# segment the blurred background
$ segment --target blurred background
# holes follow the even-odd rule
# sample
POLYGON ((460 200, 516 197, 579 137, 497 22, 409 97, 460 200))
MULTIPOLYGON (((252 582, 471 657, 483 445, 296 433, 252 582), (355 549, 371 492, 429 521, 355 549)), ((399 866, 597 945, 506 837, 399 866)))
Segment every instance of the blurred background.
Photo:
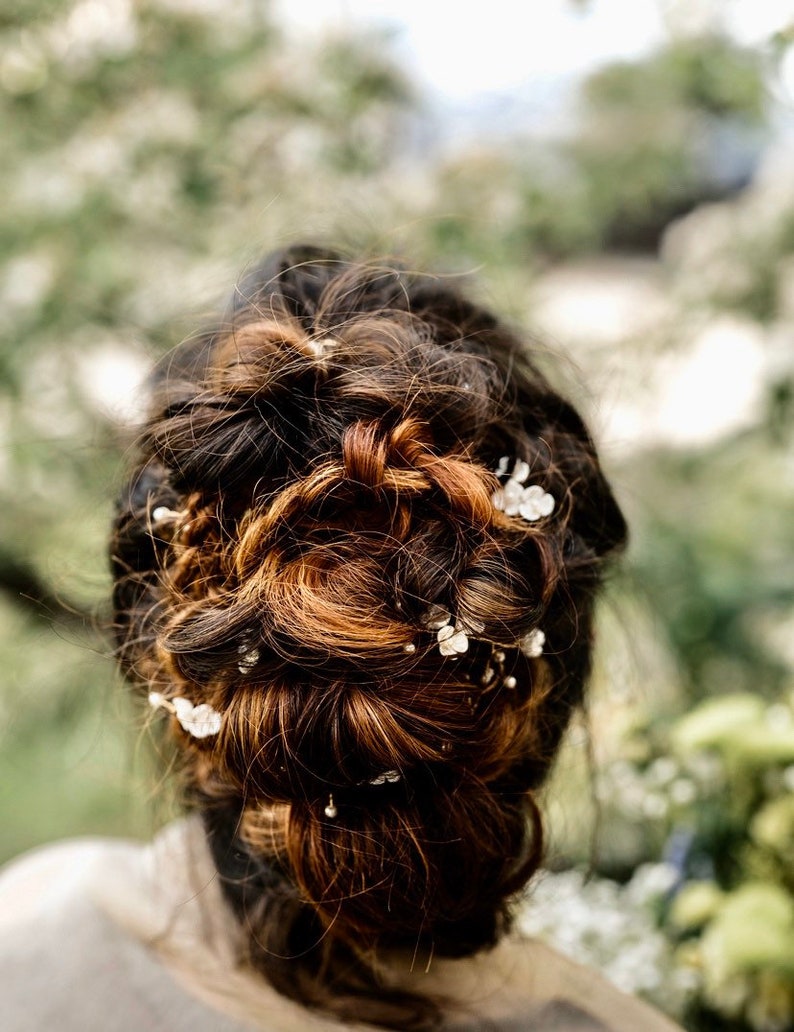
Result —
POLYGON ((548 868, 520 912, 522 925, 657 1003, 692 1030, 782 1032, 794 1028, 794 15, 789 0, 551 0, 540 5, 493 0, 477 13, 419 2, 209 0, 18 0, 0 9, 0 521, 0 778, 2 857, 56 837, 83 833, 149 835, 174 810, 136 711, 116 679, 102 627, 109 594, 104 542, 130 429, 140 411, 139 384, 152 360, 196 327, 261 251, 296 240, 320 241, 470 277, 471 291, 528 330, 551 374, 587 412, 634 533, 625 569, 602 606, 600 648, 589 710, 573 727, 546 800, 551 834, 548 868))

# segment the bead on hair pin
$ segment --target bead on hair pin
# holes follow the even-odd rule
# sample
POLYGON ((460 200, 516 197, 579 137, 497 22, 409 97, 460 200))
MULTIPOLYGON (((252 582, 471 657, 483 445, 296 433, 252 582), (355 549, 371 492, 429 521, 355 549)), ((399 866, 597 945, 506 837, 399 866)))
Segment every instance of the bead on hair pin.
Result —
POLYGON ((170 520, 175 521, 182 517, 182 512, 174 510, 164 505, 160 505, 152 510, 151 517, 153 523, 158 523, 170 520))
POLYGON ((338 814, 338 810, 334 802, 333 798, 333 794, 329 794, 329 800, 328 804, 324 807, 324 812, 327 817, 331 819, 335 818, 338 814))
POLYGON ((201 739, 215 735, 220 731, 222 718, 220 714, 210 705, 206 703, 195 705, 185 698, 177 697, 170 699, 158 692, 150 692, 148 696, 148 702, 155 709, 162 708, 174 715, 182 728, 194 737, 201 739))

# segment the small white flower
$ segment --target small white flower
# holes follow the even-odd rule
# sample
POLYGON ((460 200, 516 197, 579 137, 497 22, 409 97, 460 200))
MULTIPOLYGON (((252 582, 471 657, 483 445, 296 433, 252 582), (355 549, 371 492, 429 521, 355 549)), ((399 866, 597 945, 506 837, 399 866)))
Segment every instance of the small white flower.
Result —
POLYGON ((195 706, 188 700, 180 697, 170 699, 158 692, 150 692, 148 696, 149 703, 154 709, 163 708, 175 715, 182 728, 197 738, 205 738, 217 734, 221 726, 221 716, 213 707, 206 703, 195 706))
POLYGON ((450 622, 438 629, 437 636, 440 653, 445 656, 454 656, 465 653, 468 649, 469 643, 466 633, 459 623, 453 626, 450 622))
POLYGON ((220 731, 221 723, 221 715, 211 706, 205 703, 195 706, 187 699, 176 697, 172 701, 176 717, 181 726, 194 737, 203 738, 215 735, 220 731))
MULTIPOLYGON (((551 514, 555 507, 555 498, 538 485, 523 486, 530 473, 530 466, 526 461, 517 459, 509 479, 492 494, 493 507, 509 516, 519 515, 529 522, 534 522, 551 514)), ((500 475, 507 471, 504 457, 500 461, 495 474, 500 475)))
POLYGON ((511 478, 504 486, 496 490, 492 497, 492 501, 496 509, 503 511, 508 515, 517 515, 524 495, 524 489, 519 482, 511 478))
POLYGON ((454 657, 467 651, 469 646, 469 635, 475 636, 480 635, 484 632, 485 626, 481 621, 472 619, 466 620, 458 619, 453 625, 451 612, 441 605, 431 605, 424 614, 421 621, 424 627, 436 632, 441 655, 454 657))
POLYGON ((518 512, 525 520, 533 522, 550 515, 555 507, 555 498, 538 485, 531 485, 523 490, 521 501, 518 507, 518 512))
POLYGON ((546 639, 545 633, 539 628, 534 628, 519 640, 519 647, 522 653, 528 658, 537 658, 542 655, 546 639))

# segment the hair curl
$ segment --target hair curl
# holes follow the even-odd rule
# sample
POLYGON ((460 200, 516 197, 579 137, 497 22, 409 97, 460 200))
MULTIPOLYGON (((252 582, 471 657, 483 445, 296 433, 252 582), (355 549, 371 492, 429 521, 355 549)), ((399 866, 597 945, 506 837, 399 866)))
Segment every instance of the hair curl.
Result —
POLYGON ((382 951, 422 946, 446 956, 468 955, 494 943, 509 924, 509 901, 538 867, 543 843, 536 795, 583 689, 589 666, 592 607, 606 556, 624 543, 625 527, 580 416, 547 384, 516 337, 445 282, 392 268, 352 263, 335 254, 304 246, 274 254, 242 282, 228 314, 216 327, 176 349, 157 369, 137 463, 118 507, 111 549, 119 663, 134 685, 212 705, 224 717, 219 734, 197 740, 171 721, 228 898, 249 933, 250 961, 283 993, 346 1018, 401 1028, 430 1028, 440 1019, 437 1003, 393 988, 377 972, 382 951), (553 517, 533 524, 494 508, 495 465, 502 454, 521 458, 557 503, 553 517), (435 604, 477 630, 464 657, 444 658, 422 621, 435 604), (542 660, 510 648, 506 662, 511 685, 481 683, 495 643, 514 643, 539 624, 547 637, 542 660), (158 505, 178 510, 178 520, 154 522, 158 505), (323 808, 332 793, 339 815, 329 820, 323 808), (370 783, 391 769, 402 776, 385 784, 370 783))

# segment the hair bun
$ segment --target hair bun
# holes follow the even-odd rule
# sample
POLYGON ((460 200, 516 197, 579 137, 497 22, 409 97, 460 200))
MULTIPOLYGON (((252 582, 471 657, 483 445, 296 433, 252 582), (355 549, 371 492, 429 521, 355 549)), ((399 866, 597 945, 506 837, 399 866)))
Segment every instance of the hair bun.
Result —
POLYGON ((252 959, 282 991, 347 1018, 406 1028, 428 1027, 433 1005, 379 984, 373 951, 423 945, 443 955, 467 954, 492 943, 509 921, 509 901, 538 865, 542 839, 535 791, 544 779, 589 671, 592 606, 606 556, 624 540, 625 527, 580 418, 538 374, 511 333, 444 283, 395 271, 363 267, 299 250, 271 258, 226 323, 176 352, 161 369, 133 483, 120 502, 113 548, 117 639, 122 664, 131 679, 157 698, 178 697, 221 718, 201 739, 175 728, 190 786, 203 807, 227 893, 250 935, 252 959), (493 471, 504 454, 522 461, 522 482, 556 503, 525 519, 493 504, 504 484, 493 471), (179 513, 162 528, 150 516, 155 504, 179 513), (519 647, 531 632, 544 653, 519 647))

